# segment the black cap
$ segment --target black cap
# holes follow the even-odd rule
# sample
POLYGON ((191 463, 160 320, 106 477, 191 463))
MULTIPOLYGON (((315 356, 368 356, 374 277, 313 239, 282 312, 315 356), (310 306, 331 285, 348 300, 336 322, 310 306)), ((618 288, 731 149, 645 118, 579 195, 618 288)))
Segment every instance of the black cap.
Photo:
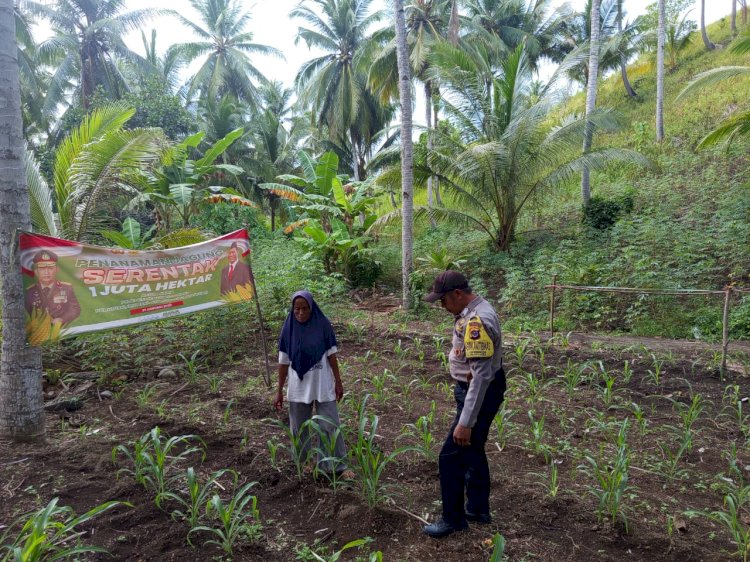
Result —
POLYGON ((458 289, 466 290, 469 286, 467 279, 462 273, 454 270, 446 270, 437 276, 432 286, 431 291, 424 300, 428 302, 435 302, 443 296, 451 291, 458 289))

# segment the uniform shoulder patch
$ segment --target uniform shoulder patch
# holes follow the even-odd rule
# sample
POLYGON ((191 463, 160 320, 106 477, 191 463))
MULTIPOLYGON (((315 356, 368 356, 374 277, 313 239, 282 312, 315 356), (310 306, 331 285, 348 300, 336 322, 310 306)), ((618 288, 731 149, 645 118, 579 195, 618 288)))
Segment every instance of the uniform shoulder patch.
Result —
POLYGON ((464 337, 465 355, 467 359, 489 358, 493 356, 494 352, 494 345, 483 324, 479 316, 474 314, 468 321, 465 332, 464 337))

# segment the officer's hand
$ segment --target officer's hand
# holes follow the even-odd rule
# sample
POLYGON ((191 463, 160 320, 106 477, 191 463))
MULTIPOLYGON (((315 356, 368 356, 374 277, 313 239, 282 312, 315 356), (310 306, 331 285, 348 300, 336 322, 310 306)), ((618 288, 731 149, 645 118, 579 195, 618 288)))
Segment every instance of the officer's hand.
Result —
POLYGON ((453 438, 455 443, 460 446, 470 446, 470 441, 472 429, 468 427, 458 424, 455 429, 453 433, 453 438))
POLYGON ((274 406, 278 413, 282 411, 283 401, 283 392, 279 391, 276 396, 275 403, 274 401, 274 406))

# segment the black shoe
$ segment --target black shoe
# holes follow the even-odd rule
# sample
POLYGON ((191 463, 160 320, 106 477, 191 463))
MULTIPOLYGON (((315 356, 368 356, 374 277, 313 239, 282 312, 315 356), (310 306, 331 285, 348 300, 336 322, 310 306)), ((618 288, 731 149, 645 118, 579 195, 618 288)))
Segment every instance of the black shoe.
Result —
POLYGON ((447 522, 441 518, 441 519, 434 523, 426 526, 423 529, 424 533, 434 538, 443 538, 455 532, 467 529, 469 524, 465 522, 461 525, 455 525, 447 522))
POLYGON ((468 521, 476 522, 482 524, 487 524, 491 523, 492 519, 491 515, 489 513, 485 514, 477 514, 466 511, 465 516, 468 521))

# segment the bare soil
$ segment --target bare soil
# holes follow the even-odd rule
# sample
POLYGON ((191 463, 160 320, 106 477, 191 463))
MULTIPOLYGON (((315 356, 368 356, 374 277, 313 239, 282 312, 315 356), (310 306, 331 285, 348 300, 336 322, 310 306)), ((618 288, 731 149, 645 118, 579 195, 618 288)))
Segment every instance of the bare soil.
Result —
MULTIPOLYGON (((494 431, 486 445, 492 473, 492 521, 438 541, 424 536, 422 519, 430 521, 440 514, 437 460, 407 451, 385 469, 386 490, 379 505, 369 508, 361 493, 359 480, 337 490, 306 473, 300 481, 285 449, 273 464, 267 442, 287 443, 283 430, 269 420, 287 420, 272 409, 272 394, 263 383, 260 345, 220 372, 221 384, 213 393, 206 378, 190 384, 179 366, 161 376, 117 377, 94 383, 73 375, 47 390, 50 399, 78 393, 82 399, 81 410, 48 413, 45 444, 0 443, 0 534, 21 515, 44 505, 55 496, 79 514, 105 501, 118 500, 132 503, 105 513, 83 527, 85 542, 106 548, 112 556, 90 555, 90 560, 210 560, 225 556, 218 547, 205 544, 207 533, 192 534, 194 546, 187 545, 188 524, 169 513, 178 507, 172 501, 156 507, 153 494, 117 469, 129 467, 122 456, 113 464, 112 447, 133 442, 156 426, 169 436, 197 434, 206 442, 205 461, 194 455, 191 463, 203 477, 226 467, 239 472, 240 483, 253 482, 261 517, 260 534, 235 545, 234 559, 271 561, 312 560, 309 548, 326 557, 350 541, 370 536, 368 547, 346 551, 341 560, 367 559, 368 552, 381 551, 385 561, 488 560, 494 534, 503 534, 509 560, 730 560, 735 549, 727 530, 704 517, 688 517, 687 510, 721 510, 723 494, 738 474, 729 472, 729 454, 734 443, 739 471, 750 480, 750 455, 733 399, 750 395, 746 356, 734 356, 731 363, 739 368, 720 377, 710 357, 695 350, 672 351, 632 345, 626 350, 597 345, 592 349, 579 340, 552 345, 531 341, 521 369, 515 348, 525 340, 517 336, 505 351, 509 386, 505 407, 513 412, 508 440, 502 448, 494 431), (631 456, 628 486, 622 505, 628 524, 598 517, 594 478, 581 469, 589 455, 606 464, 612 457, 617 430, 626 418, 631 456), (675 450, 681 423, 679 403, 686 404, 699 393, 703 408, 696 422, 692 449, 679 460, 672 478, 667 476, 665 448, 675 450), (544 417, 544 438, 549 457, 532 452, 530 410, 537 421, 544 417), (589 362, 586 378, 569 394, 564 385, 565 370, 589 362), (525 376, 530 371, 545 382, 537 400, 530 402, 525 376), (553 497, 548 491, 550 461, 559 468, 559 492, 553 497), (607 406, 602 371, 617 374, 611 401, 607 406), (631 410, 633 402, 640 405, 648 422, 642 434, 631 410), (633 376, 623 374, 626 360, 633 376)), ((381 330, 371 324, 358 331, 339 325, 340 354, 347 395, 340 405, 342 421, 349 431, 348 442, 356 437, 358 404, 368 393, 367 411, 379 417, 377 437, 385 453, 417 442, 404 431, 435 404, 433 456, 437 454, 454 415, 450 382, 437 352, 447 352, 448 333, 442 342, 381 330)), ((226 498, 232 483, 224 477, 220 493, 226 498)), ((750 524, 750 514, 744 512, 744 525, 750 524)))

